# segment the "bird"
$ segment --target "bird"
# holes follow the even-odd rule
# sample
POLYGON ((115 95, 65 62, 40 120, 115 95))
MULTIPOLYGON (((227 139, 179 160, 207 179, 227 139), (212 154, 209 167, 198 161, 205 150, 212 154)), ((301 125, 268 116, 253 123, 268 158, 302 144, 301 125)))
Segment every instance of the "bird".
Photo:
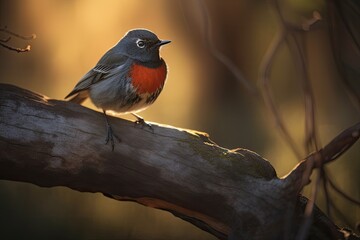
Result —
POLYGON ((164 60, 160 55, 160 47, 171 42, 170 40, 160 40, 155 33, 146 29, 132 29, 125 34, 119 41, 102 56, 95 66, 82 77, 71 92, 64 99, 81 105, 88 97, 96 107, 102 109, 106 121, 107 135, 105 141, 106 145, 110 140, 112 151, 114 151, 114 135, 120 142, 120 138, 116 136, 111 126, 106 112, 111 111, 122 114, 131 114, 136 117, 135 123, 145 125, 152 129, 151 125, 145 122, 143 118, 136 114, 151 105, 157 99, 163 88, 166 81, 168 71, 167 66, 164 60))

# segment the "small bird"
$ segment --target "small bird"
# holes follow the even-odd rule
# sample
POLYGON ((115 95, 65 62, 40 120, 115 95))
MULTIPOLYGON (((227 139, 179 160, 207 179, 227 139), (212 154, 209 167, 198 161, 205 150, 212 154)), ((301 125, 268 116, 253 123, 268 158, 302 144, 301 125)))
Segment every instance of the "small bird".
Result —
POLYGON ((136 113, 145 109, 155 101, 161 92, 165 83, 167 75, 167 67, 165 62, 160 56, 159 50, 161 46, 172 42, 168 40, 161 40, 151 31, 144 29, 135 29, 127 32, 123 38, 114 46, 105 53, 94 67, 81 78, 75 87, 65 98, 73 97, 68 100, 80 104, 89 97, 95 106, 102 109, 106 120, 107 132, 106 143, 111 142, 112 152, 114 149, 114 136, 118 138, 114 133, 107 117, 106 111, 111 110, 115 112, 125 114, 130 113, 137 118, 135 123, 149 126, 151 129, 151 125, 147 123, 136 113))

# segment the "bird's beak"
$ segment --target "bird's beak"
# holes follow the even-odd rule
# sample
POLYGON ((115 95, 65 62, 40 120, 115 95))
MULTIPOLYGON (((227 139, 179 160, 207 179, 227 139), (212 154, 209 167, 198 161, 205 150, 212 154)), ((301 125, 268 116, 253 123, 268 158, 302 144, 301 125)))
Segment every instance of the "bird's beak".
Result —
POLYGON ((159 40, 161 41, 156 44, 159 46, 161 46, 167 44, 171 42, 170 40, 159 40))

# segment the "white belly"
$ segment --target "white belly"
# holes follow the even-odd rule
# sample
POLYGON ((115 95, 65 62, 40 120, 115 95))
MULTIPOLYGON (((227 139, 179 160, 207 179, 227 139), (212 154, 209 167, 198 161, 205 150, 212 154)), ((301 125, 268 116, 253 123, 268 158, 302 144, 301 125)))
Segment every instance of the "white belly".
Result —
POLYGON ((100 108, 104 110, 110 110, 120 114, 135 113, 140 112, 152 104, 146 102, 150 94, 146 93, 140 95, 136 94, 135 90, 131 84, 125 84, 121 82, 114 78, 112 79, 108 79, 104 81, 101 81, 93 85, 89 90, 89 97, 96 107, 100 108))

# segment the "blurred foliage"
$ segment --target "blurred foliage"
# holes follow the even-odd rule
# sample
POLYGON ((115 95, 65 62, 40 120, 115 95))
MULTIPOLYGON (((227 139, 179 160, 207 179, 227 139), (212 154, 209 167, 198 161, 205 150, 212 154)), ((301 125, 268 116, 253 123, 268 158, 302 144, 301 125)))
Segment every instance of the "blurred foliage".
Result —
MULTIPOLYGON (((25 34, 34 32, 39 37, 31 43, 31 52, 19 54, 0 48, 0 66, 1 82, 14 84, 61 100, 73 87, 81 76, 94 66, 103 53, 118 41, 128 29, 141 27, 151 29, 162 39, 171 39, 172 43, 160 50, 169 67, 168 81, 162 94, 154 105, 141 114, 146 120, 208 132, 213 140, 222 146, 229 148, 244 147, 259 153, 273 164, 279 176, 283 176, 293 168, 298 161, 282 138, 260 96, 248 92, 223 63, 219 61, 209 49, 202 9, 198 1, 134 0, 76 1, 44 0, 30 1, 0 1, 0 23, 11 29, 25 34)), ((63 188, 40 188, 29 184, 0 181, 0 219, 3 239, 14 238, 103 239, 215 239, 208 234, 164 212, 147 208, 131 203, 116 202, 99 194, 80 193, 63 188)), ((359 113, 351 103, 342 82, 343 77, 336 66, 337 56, 334 52, 326 3, 320 0, 279 0, 280 6, 286 20, 295 25, 301 26, 303 20, 311 17, 313 10, 319 11, 323 19, 312 31, 301 33, 306 50, 308 71, 316 101, 317 131, 322 144, 329 142, 337 133, 359 120, 359 113)), ((250 83, 257 87, 259 65, 264 54, 279 27, 278 18, 266 0, 232 0, 226 1, 204 0, 211 23, 211 41, 215 47, 235 64, 250 83)), ((296 66, 287 47, 282 47, 275 59, 271 76, 271 85, 277 105, 297 145, 304 147, 304 101, 296 66)), ((333 179, 346 192, 360 200, 359 180, 360 157, 359 142, 341 158, 327 167, 333 179)), ((331 196, 348 219, 351 228, 360 218, 360 209, 340 198, 332 192, 331 196)), ((333 215, 335 222, 342 226, 347 223, 337 215, 333 215)), ((356 91, 360 87, 359 78, 350 82, 356 91)), ((324 201, 321 191, 318 203, 325 210, 324 201)), ((342 48, 351 47, 351 43, 342 41, 342 48)), ((88 101, 85 106, 96 108, 88 101)), ((303 193, 309 194, 310 185, 303 193)), ((345 53, 357 52, 353 50, 345 53)))

